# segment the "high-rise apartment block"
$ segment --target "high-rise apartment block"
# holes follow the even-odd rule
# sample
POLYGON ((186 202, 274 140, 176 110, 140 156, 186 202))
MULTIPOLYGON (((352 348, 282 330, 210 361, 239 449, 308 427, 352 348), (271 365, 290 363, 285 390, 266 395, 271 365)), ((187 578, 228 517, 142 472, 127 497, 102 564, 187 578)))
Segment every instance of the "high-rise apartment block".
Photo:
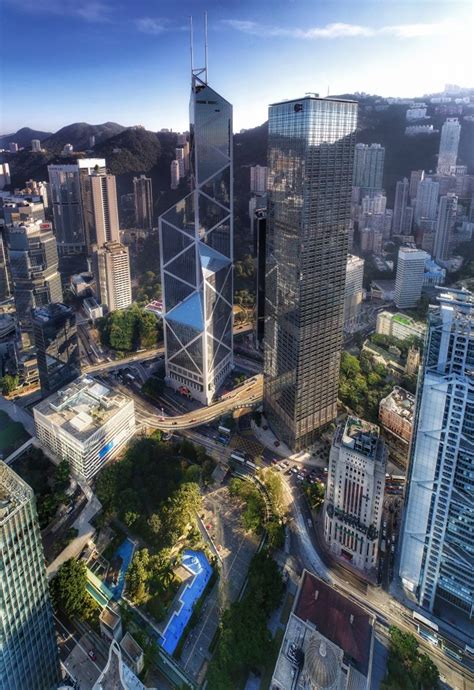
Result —
POLYGON ((75 314, 73 310, 61 303, 54 303, 33 311, 33 330, 42 395, 48 395, 77 378, 80 373, 80 359, 75 314))
POLYGON ((3 190, 6 186, 10 185, 11 181, 9 163, 0 163, 0 190, 3 190))
POLYGON ((41 152, 41 144, 40 140, 36 139, 32 139, 31 144, 31 148, 32 152, 41 152))
POLYGON ((103 246, 95 250, 93 256, 94 275, 96 276, 98 296, 101 304, 107 308, 109 312, 129 307, 132 303, 132 299, 129 252, 128 247, 118 242, 106 242, 103 246))
POLYGON ((32 333, 32 319, 31 310, 55 302, 62 302, 62 292, 60 276, 58 270, 58 257, 55 238, 51 224, 39 221, 31 221, 24 224, 16 224, 9 228, 9 244, 8 251, 17 316, 22 332, 32 333))
POLYGON ((452 166, 456 166, 461 130, 461 125, 457 118, 447 118, 441 129, 441 134, 438 159, 437 172, 441 174, 450 174, 452 166))
POLYGON ((451 241, 458 208, 458 199, 455 194, 451 193, 441 197, 439 203, 434 242, 433 257, 436 261, 447 261, 450 257, 451 241))
POLYGON ((425 170, 416 170, 411 172, 410 178, 409 191, 409 197, 412 205, 417 197, 419 185, 424 179, 425 175, 425 170))
POLYGON ((232 336, 233 322, 232 306, 233 298, 233 208, 232 105, 211 88, 201 70, 195 70, 192 74, 190 143, 193 191, 159 217, 160 233, 161 280, 163 290, 166 381, 175 388, 185 388, 191 395, 205 404, 209 404, 233 366, 232 336))
POLYGON ((12 291, 10 272, 6 242, 4 229, 0 228, 0 303, 5 301, 11 297, 12 291))
POLYGON ((349 254, 347 258, 345 293, 344 320, 344 330, 348 332, 354 331, 358 326, 360 315, 360 311, 364 293, 363 287, 364 259, 354 255, 349 254))
POLYGON ((89 481, 117 451, 125 445, 135 432, 134 401, 86 376, 82 376, 72 383, 56 392, 36 405, 33 409, 37 438, 58 457, 69 461, 73 473, 77 476, 89 481))
POLYGON ((46 690, 57 690, 59 679, 59 665, 56 636, 49 596, 43 550, 33 491, 10 467, 0 460, 0 590, 1 612, 0 645, 0 689, 5 690, 26 690, 26 688, 46 690))
POLYGON ((398 255, 398 260, 395 285, 395 303, 398 308, 402 309, 415 307, 420 299, 424 280, 425 263, 429 256, 425 251, 414 248, 408 247, 400 247, 398 255))
POLYGON ((173 160, 170 165, 171 183, 171 189, 177 189, 179 185, 180 177, 180 171, 179 164, 177 160, 173 160))
POLYGON ((379 144, 373 144, 369 145, 360 143, 355 146, 353 177, 353 186, 361 188, 362 195, 366 194, 370 195, 382 189, 383 183, 383 173, 385 153, 385 149, 379 144))
POLYGON ((266 193, 267 185, 268 168, 265 166, 256 165, 250 167, 250 192, 253 194, 257 194, 261 195, 266 193))
POLYGON ((312 443, 320 428, 336 417, 339 367, 343 330, 346 268, 351 206, 352 174, 358 103, 340 99, 325 99, 308 95, 301 99, 272 104, 269 111, 268 189, 265 342, 264 386, 264 410, 273 432, 293 449, 298 450, 312 443))
POLYGON ((134 177, 133 180, 134 196, 135 218, 135 224, 137 228, 148 229, 153 229, 153 206, 152 183, 152 179, 141 174, 140 177, 134 177))
POLYGON ((418 186, 416 199, 414 203, 414 219, 417 226, 419 226, 422 219, 433 220, 436 218, 438 204, 439 188, 439 183, 429 178, 425 178, 420 182, 418 186))
MULTIPOLYGON (((402 180, 397 182, 396 187, 394 209, 392 227, 392 235, 409 234, 405 232, 408 225, 408 220, 406 217, 409 198, 409 182, 406 177, 402 180)), ((411 229, 411 223, 410 225, 410 231, 411 229)))
POLYGON ((472 363, 474 359, 474 297, 470 292, 450 289, 439 293, 439 306, 431 308, 423 365, 417 393, 417 401, 403 532, 403 539, 399 571, 405 588, 414 594, 419 604, 431 611, 450 605, 471 620, 474 613, 474 572, 472 558, 474 551, 474 514, 473 507, 474 485, 474 387, 472 379, 472 363))
POLYGON ((330 452, 324 519, 324 529, 325 539, 331 551, 347 560, 359 570, 370 571, 377 567, 379 536, 383 507, 387 453, 384 442, 379 435, 379 428, 375 425, 354 417, 349 417, 346 422, 336 430, 330 452))
POLYGON ((95 245, 102 246, 107 242, 119 242, 120 238, 119 229, 119 222, 117 201, 116 182, 115 176, 94 170, 86 175, 81 175, 81 184, 83 217, 86 251, 90 256, 95 245))

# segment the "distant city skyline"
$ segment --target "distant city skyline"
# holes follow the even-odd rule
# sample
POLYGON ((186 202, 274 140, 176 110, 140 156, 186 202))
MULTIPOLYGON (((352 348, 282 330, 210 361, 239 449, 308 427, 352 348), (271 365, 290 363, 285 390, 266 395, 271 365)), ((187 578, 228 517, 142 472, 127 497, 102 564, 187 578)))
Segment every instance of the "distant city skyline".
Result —
POLYGON ((384 96, 417 96, 442 90, 446 82, 470 86, 472 14, 469 1, 461 0, 408 0, 400 3, 393 0, 365 0, 356 4, 344 0, 316 5, 310 0, 293 3, 243 0, 238 4, 183 0, 178 4, 165 0, 159 7, 147 0, 119 4, 106 0, 4 0, 0 33, 0 60, 9 67, 3 72, 3 111, 0 117, 0 133, 9 134, 24 126, 51 132, 78 120, 94 124, 114 120, 126 126, 141 124, 154 132, 164 127, 183 132, 188 126, 187 96, 190 68, 188 25, 191 13, 195 22, 196 64, 201 62, 203 11, 209 12, 209 51, 210 81, 222 92, 232 83, 236 131, 265 122, 268 104, 285 98, 292 99, 307 91, 319 92, 321 96, 363 91, 384 96), (268 79, 268 74, 278 75, 278 79, 268 79))

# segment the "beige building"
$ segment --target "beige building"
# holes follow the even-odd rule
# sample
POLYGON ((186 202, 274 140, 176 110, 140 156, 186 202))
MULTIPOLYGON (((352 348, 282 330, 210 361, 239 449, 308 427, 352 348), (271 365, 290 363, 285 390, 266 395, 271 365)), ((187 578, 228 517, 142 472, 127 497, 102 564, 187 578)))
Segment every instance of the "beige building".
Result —
POLYGON ((404 340, 411 337, 416 337, 423 340, 426 332, 426 324, 416 321, 412 318, 402 313, 393 313, 386 311, 382 311, 377 314, 376 333, 394 337, 400 340, 404 340))
POLYGON ((82 184, 83 194, 83 206, 86 243, 89 250, 94 245, 102 246, 107 242, 116 242, 120 241, 116 185, 115 175, 94 173, 83 178, 82 184))
POLYGON ((396 386, 388 396, 381 400, 379 407, 379 420, 386 439, 390 449, 391 457, 396 460, 405 467, 407 466, 409 450, 409 446, 412 434, 414 410, 415 406, 415 396, 401 387, 396 386))
POLYGON ((103 247, 97 248, 94 253, 94 272, 96 276, 98 297, 102 305, 107 307, 109 312, 129 307, 132 303, 129 251, 127 247, 118 242, 106 242, 103 247))

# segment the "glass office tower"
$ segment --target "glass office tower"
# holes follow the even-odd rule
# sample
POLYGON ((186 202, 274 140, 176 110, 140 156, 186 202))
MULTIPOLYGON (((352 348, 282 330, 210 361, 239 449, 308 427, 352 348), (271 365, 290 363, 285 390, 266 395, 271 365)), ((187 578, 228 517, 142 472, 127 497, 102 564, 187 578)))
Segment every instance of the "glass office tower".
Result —
POLYGON ((269 109, 268 184, 264 390, 264 410, 271 427, 278 437, 296 451, 312 443, 319 428, 335 419, 344 311, 344 297, 357 110, 357 102, 307 96, 302 99, 273 104, 269 109))
POLYGON ((166 379, 169 385, 188 394, 205 404, 209 404, 233 365, 232 343, 233 259, 232 142, 232 106, 193 72, 190 111, 191 192, 159 218, 161 273, 164 309, 164 329, 166 360, 166 379))
POLYGON ((59 679, 59 664, 56 638, 49 596, 42 544, 33 491, 19 476, 0 460, 0 678, 0 690, 56 690, 59 679))
POLYGON ((474 312, 474 296, 468 291, 447 289, 440 292, 439 305, 430 309, 424 360, 418 386, 403 534, 403 539, 399 572, 406 589, 414 594, 420 605, 443 616, 445 605, 453 606, 468 618, 474 616, 474 312))

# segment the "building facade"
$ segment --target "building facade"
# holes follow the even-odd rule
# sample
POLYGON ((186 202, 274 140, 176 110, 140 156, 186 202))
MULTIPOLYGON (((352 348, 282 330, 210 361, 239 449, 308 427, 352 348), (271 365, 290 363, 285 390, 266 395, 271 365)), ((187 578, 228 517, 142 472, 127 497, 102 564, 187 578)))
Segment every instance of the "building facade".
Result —
POLYGON ((380 525, 382 516, 387 456, 387 452, 377 426, 350 416, 346 422, 336 430, 330 453, 324 519, 324 534, 327 545, 334 554, 341 556, 361 571, 372 571, 377 567, 380 525))
POLYGON ((361 188, 361 195, 367 194, 371 195, 382 190, 383 184, 383 174, 385 153, 385 149, 379 144, 368 144, 358 143, 355 147, 353 178, 353 186, 361 188))
POLYGON ((441 292, 438 299, 440 305, 431 308, 423 365, 417 393, 417 401, 412 444, 399 573, 405 588, 414 595, 420 605, 433 612, 443 605, 453 606, 469 619, 474 616, 474 573, 472 557, 474 550, 474 516, 473 505, 474 485, 474 385, 472 379, 474 360, 474 297, 470 292, 451 289, 441 292))
POLYGON ((255 194, 261 195, 266 193, 267 185, 268 170, 266 166, 255 165, 250 167, 250 193, 255 194))
POLYGON ((175 389, 183 388, 196 399, 207 405, 212 401, 222 383, 233 367, 233 312, 233 189, 232 106, 200 77, 197 70, 193 72, 190 111, 191 121, 190 144, 192 192, 161 216, 159 220, 160 238, 161 282, 163 291, 166 382, 175 389))
POLYGON ((395 386, 391 393, 382 400, 379 405, 379 419, 385 439, 390 450, 390 456, 392 460, 395 459, 405 468, 407 466, 409 446, 412 434, 415 397, 409 392, 397 386, 395 386))
POLYGON ((56 690, 59 682, 59 663, 55 630, 50 602, 43 549, 33 490, 9 467, 0 460, 0 590, 1 612, 0 643, 0 690, 24 690, 29 687, 41 690, 56 690))
POLYGON ((113 391, 105 386, 86 376, 82 376, 68 386, 59 390, 35 406, 33 410, 37 438, 58 457, 69 461, 72 472, 78 477, 89 481, 117 451, 125 445, 135 432, 135 417, 133 400, 113 391))
POLYGON ((120 242, 116 184, 116 176, 95 170, 86 175, 81 172, 81 185, 83 216, 86 250, 88 255, 92 255, 94 245, 102 246, 107 242, 120 242))
POLYGON ((46 396, 77 378, 80 374, 81 366, 75 314, 72 309, 60 303, 54 303, 33 311, 33 330, 42 395, 46 396))
POLYGON ((450 257, 451 244, 454 226, 456 219, 458 204, 458 199, 456 195, 451 192, 440 198, 435 232, 433 252, 433 258, 437 261, 447 261, 450 257))
POLYGON ((439 183, 429 178, 421 180, 418 186, 416 199, 414 203, 414 219, 417 226, 419 226, 422 219, 425 219, 430 221, 436 219, 438 205, 439 187, 439 183))
POLYGON ((399 309, 414 308, 420 299, 424 281, 425 263, 429 256, 422 250, 409 247, 401 247, 399 250, 395 286, 395 304, 399 309))
POLYGON ((359 323, 361 306, 364 294, 363 285, 364 263, 364 259, 354 255, 349 254, 347 260, 345 291, 344 320, 344 330, 347 332, 352 332, 357 329, 359 323))
POLYGON ((410 213, 406 210, 411 207, 408 206, 409 200, 409 182, 406 177, 402 180, 397 182, 396 187, 392 227, 392 235, 405 234, 408 224, 407 215, 410 213))
POLYGON ((24 224, 13 225, 8 231, 9 243, 8 251, 17 316, 22 332, 31 334, 33 326, 31 310, 55 302, 62 302, 63 297, 60 276, 58 270, 58 257, 55 238, 51 223, 29 221, 24 224))
POLYGON ((277 436, 296 451, 313 442, 320 428, 336 417, 338 378, 343 329, 345 288, 357 108, 356 102, 307 96, 303 99, 282 102, 269 106, 268 188, 264 392, 264 412, 277 436))
POLYGON ((265 201, 265 208, 259 208, 255 210, 253 219, 254 237, 254 254, 257 258, 257 267, 256 314, 256 340, 258 348, 262 348, 264 343, 265 321, 265 276, 266 254, 267 213, 265 201))
POLYGON ((458 118, 447 118, 442 127, 441 132, 437 171, 440 174, 450 174, 452 166, 456 166, 461 130, 461 125, 458 118))
POLYGON ((144 229, 153 229, 153 206, 152 179, 141 174, 140 177, 133 177, 134 198, 135 218, 136 227, 144 229))
POLYGON ((403 340, 413 337, 424 339, 426 331, 426 327, 424 323, 415 321, 411 316, 399 313, 394 313, 382 311, 377 314, 376 333, 394 337, 403 340))
POLYGON ((96 249, 93 256, 94 274, 96 278, 97 293, 101 304, 107 308, 109 312, 128 308, 132 303, 132 297, 130 267, 129 251, 127 247, 119 242, 107 242, 101 247, 96 249))

